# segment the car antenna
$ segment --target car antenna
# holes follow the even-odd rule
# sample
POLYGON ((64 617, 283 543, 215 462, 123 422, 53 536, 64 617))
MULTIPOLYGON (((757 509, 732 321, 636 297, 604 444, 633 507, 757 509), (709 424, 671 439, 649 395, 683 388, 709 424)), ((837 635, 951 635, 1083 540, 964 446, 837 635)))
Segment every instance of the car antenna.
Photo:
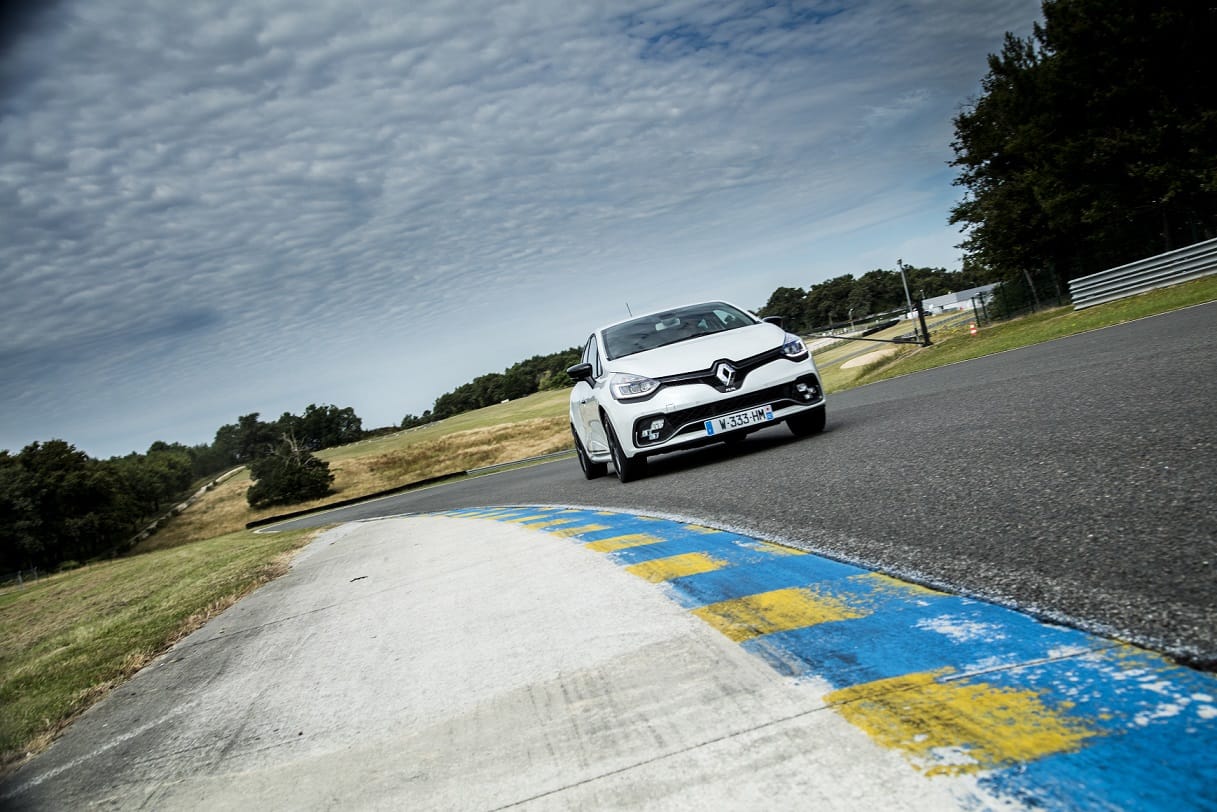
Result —
POLYGON ((632 319, 632 311, 629 306, 628 302, 626 302, 627 312, 632 319))

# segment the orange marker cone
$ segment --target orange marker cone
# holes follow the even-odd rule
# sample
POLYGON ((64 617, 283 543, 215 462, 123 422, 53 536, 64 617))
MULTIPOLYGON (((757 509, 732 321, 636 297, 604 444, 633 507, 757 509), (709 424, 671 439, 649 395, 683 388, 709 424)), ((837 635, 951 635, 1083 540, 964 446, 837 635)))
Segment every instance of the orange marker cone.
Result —
POLYGON ((974 336, 977 335, 978 331, 977 327, 975 323, 970 323, 969 329, 970 335, 974 336))

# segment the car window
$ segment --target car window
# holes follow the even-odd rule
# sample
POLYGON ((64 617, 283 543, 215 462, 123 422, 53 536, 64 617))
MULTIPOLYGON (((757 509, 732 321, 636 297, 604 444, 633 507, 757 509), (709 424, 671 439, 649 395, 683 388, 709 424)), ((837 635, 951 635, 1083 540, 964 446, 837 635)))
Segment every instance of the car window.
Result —
POLYGON ((592 334, 586 343, 581 356, 581 363, 588 363, 592 368, 592 376, 597 379, 602 375, 602 370, 599 351, 595 334, 592 334))
POLYGON ((756 323, 751 316, 725 303, 716 302, 688 306, 641 317, 609 327, 602 332, 607 357, 611 360, 642 352, 708 334, 746 326, 756 323))
POLYGON ((601 360, 598 346, 594 334, 590 342, 591 358, 590 362, 593 369, 592 373, 594 378, 599 379, 602 374, 601 360))
POLYGON ((719 308, 714 311, 715 315, 723 325, 723 329, 730 329, 748 324, 750 320, 743 320, 735 313, 729 310, 719 308))

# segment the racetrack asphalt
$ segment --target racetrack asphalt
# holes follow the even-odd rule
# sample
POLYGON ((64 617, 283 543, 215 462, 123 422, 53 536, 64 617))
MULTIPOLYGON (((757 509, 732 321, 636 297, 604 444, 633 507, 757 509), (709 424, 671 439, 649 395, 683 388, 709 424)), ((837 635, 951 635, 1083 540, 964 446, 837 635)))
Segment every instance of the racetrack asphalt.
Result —
POLYGON ((687 519, 777 541, 957 594, 981 597, 1040 617, 1139 644, 1204 669, 1217 665, 1217 305, 1207 304, 830 395, 828 429, 818 437, 798 441, 779 426, 756 433, 735 450, 719 446, 654 458, 647 478, 623 486, 611 477, 585 482, 571 459, 438 486, 289 522, 284 527, 314 526, 361 518, 487 505, 544 504, 599 507, 687 519))

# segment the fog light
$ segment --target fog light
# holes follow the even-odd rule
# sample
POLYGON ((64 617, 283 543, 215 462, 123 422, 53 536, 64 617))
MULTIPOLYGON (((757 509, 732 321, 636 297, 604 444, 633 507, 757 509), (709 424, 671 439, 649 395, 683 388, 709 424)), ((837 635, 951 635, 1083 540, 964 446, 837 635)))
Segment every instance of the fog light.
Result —
POLYGON ((640 440, 644 443, 652 443, 660 440, 662 431, 666 425, 666 420, 661 417, 652 420, 649 425, 643 424, 639 426, 638 433, 640 440))

